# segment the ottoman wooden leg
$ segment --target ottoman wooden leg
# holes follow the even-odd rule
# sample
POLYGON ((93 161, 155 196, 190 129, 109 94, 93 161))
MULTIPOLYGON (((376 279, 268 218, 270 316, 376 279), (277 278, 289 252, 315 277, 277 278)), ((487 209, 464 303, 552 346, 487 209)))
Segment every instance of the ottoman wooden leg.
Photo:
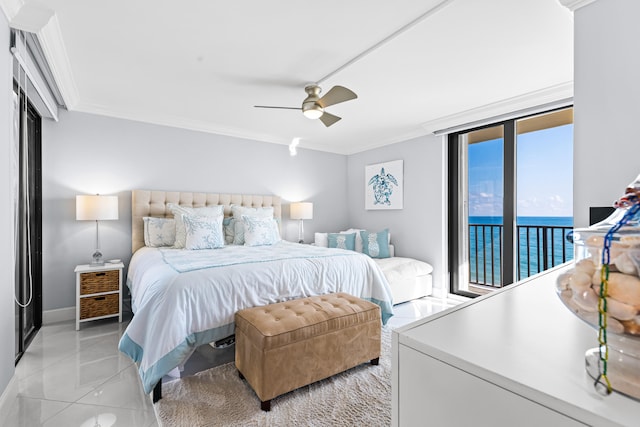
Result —
POLYGON ((371 365, 379 365, 379 357, 374 359, 373 359, 370 361, 371 365))
POLYGON ((265 401, 261 401, 261 409, 264 411, 270 411, 271 401, 272 400, 267 400, 265 401))

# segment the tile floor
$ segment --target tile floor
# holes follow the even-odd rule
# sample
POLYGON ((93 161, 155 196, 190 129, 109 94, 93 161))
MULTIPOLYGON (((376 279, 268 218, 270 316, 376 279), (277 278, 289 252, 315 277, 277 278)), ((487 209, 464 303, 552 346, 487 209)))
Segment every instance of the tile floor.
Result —
MULTIPOLYGON (((5 406, 5 412, 0 414, 0 425, 8 427, 63 426, 91 427, 98 426, 114 426, 149 427, 158 426, 150 397, 143 392, 135 364, 117 349, 118 341, 126 326, 110 320, 84 323, 79 331, 75 331, 75 323, 71 321, 47 325, 42 328, 16 367, 13 388, 18 390, 14 401, 5 406)), ((396 328, 449 307, 442 299, 428 297, 395 306, 394 315, 388 323, 392 328, 396 328)), ((208 358, 210 363, 217 364, 227 362, 218 360, 207 351, 197 364, 202 366, 208 358)), ((193 371, 188 362, 186 372, 193 371)))

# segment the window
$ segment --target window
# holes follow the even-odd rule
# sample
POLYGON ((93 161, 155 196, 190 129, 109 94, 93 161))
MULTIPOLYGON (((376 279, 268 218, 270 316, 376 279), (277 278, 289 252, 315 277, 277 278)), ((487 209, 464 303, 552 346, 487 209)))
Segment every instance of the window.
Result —
POLYGON ((449 135, 449 252, 451 292, 468 296, 475 296, 497 289, 571 259, 574 250, 565 237, 573 226, 572 201, 572 165, 573 111, 571 107, 512 120, 449 135))

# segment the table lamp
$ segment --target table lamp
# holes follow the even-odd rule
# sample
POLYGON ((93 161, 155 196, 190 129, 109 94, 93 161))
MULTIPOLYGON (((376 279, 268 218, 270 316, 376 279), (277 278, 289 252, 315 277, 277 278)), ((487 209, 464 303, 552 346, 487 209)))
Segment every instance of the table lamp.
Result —
POLYGON ((291 219, 295 219, 299 220, 299 238, 298 243, 304 243, 304 235, 303 220, 313 218, 313 203, 309 202, 296 202, 290 204, 290 215, 291 219))
POLYGON ((104 265, 99 243, 99 226, 98 224, 100 220, 118 220, 118 196, 88 195, 76 195, 76 220, 95 220, 96 224, 96 249, 92 256, 93 257, 92 266, 104 265))

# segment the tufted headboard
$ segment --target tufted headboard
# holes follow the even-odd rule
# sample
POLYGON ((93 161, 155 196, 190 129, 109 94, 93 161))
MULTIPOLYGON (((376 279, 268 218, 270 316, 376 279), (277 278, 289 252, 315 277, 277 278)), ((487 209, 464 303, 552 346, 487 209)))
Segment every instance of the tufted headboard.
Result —
POLYGON ((154 217, 173 217, 167 206, 168 202, 189 207, 202 207, 214 205, 224 205, 225 216, 231 216, 231 204, 249 207, 274 207, 274 218, 281 221, 281 198, 277 196, 229 194, 161 191, 157 190, 132 190, 132 253, 144 246, 143 217, 147 216, 154 217))

